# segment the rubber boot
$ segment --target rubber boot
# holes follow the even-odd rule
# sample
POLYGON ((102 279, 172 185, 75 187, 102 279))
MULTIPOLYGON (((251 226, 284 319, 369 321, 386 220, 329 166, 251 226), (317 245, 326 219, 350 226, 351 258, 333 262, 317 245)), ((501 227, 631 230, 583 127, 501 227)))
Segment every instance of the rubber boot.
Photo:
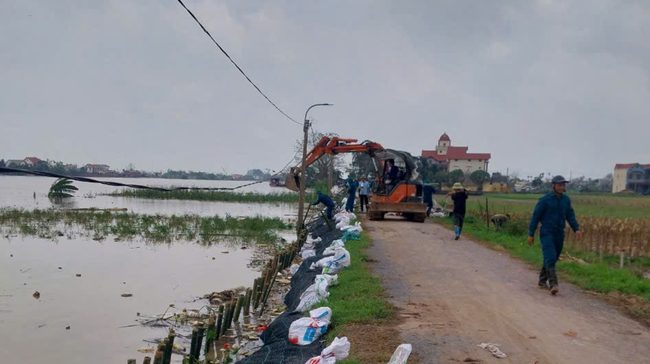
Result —
POLYGON ((556 295, 559 292, 558 283, 555 266, 554 268, 547 268, 548 279, 549 281, 550 287, 550 291, 552 295, 556 295))
POLYGON ((538 284, 538 288, 543 289, 548 289, 549 287, 547 283, 548 277, 547 271, 545 266, 543 266, 540 272, 538 284))

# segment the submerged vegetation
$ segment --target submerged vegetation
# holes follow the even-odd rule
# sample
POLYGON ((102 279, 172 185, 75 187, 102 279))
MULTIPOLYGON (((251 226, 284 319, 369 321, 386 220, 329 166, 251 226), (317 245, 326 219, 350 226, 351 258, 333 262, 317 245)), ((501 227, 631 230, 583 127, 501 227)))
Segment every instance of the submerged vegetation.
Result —
POLYGON ((244 241, 253 241, 271 243, 278 241, 277 231, 293 228, 280 218, 250 217, 240 218, 229 216, 223 218, 218 216, 204 217, 196 215, 149 215, 130 213, 96 212, 48 209, 42 210, 31 210, 4 208, 0 210, 0 233, 4 236, 17 235, 38 236, 44 238, 71 237, 78 235, 90 237, 96 240, 101 240, 109 236, 113 236, 119 239, 142 239, 152 242, 168 242, 176 240, 193 240, 198 239, 200 243, 206 244, 227 239, 240 239, 244 241))
MULTIPOLYGON (((197 191, 193 190, 185 191, 172 191, 142 190, 125 189, 106 194, 109 196, 120 197, 155 199, 193 200, 200 201, 234 202, 253 203, 297 203, 299 200, 299 194, 292 192, 286 192, 270 194, 266 194, 250 192, 246 193, 239 193, 228 191, 197 191)), ((306 201, 315 201, 317 196, 313 193, 307 193, 306 197, 306 201)))

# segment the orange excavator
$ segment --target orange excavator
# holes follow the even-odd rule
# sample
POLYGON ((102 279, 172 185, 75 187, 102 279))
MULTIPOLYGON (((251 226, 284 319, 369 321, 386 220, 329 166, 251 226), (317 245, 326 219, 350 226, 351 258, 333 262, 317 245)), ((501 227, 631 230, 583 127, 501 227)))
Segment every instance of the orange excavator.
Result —
MULTIPOLYGON (((368 211, 368 215, 371 220, 382 220, 386 213, 392 212, 400 214, 410 221, 424 222, 426 215, 426 206, 423 202, 422 193, 422 182, 417 180, 418 175, 415 162, 409 153, 385 148, 377 143, 369 141, 357 143, 357 139, 347 139, 335 137, 323 137, 306 156, 306 166, 310 165, 324 155, 335 155, 343 153, 367 153, 371 158, 375 169, 376 177, 372 189, 373 195, 368 211), (389 166, 394 166, 392 172, 389 166)), ((293 167, 286 179, 286 187, 294 191, 300 191, 300 167, 293 167)))

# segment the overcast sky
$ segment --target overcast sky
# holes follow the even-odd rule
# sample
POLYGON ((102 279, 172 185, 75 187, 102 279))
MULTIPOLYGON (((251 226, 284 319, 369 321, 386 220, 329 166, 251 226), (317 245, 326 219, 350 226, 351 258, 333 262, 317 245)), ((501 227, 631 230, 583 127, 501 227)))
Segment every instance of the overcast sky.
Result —
MULTIPOLYGON (((518 171, 521 176, 546 172, 598 177, 611 172, 615 163, 650 163, 650 0, 429 1, 421 0, 298 1, 186 0, 187 4, 235 60, 273 101, 296 120, 301 120, 308 105, 328 101, 336 106, 311 110, 317 130, 352 138, 375 140, 388 148, 401 149, 419 155, 422 149, 434 149, 440 135, 446 131, 455 145, 469 146, 469 151, 492 153, 490 171, 518 171)), ((280 169, 293 155, 294 141, 301 136, 301 127, 284 118, 251 87, 175 0, 37 0, 0 2, 0 158, 17 159, 30 156, 76 163, 104 163, 120 169, 131 163, 143 170, 181 169, 245 173, 248 168, 280 169)))

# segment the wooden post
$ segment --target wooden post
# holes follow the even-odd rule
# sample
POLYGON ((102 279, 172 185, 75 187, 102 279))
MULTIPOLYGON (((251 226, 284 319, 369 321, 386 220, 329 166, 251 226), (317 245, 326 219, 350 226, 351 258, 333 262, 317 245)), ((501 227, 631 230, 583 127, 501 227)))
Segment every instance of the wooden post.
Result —
POLYGON ((249 289, 251 288, 247 289, 245 298, 244 307, 244 317, 249 316, 250 311, 250 307, 252 295, 253 293, 251 289, 249 289))
POLYGON ((215 313, 211 314, 209 318, 208 327, 206 335, 206 342, 204 352, 206 356, 208 354, 214 338, 214 335, 211 335, 211 333, 215 332, 216 318, 215 313))
POLYGON ((128 359, 127 362, 127 364, 136 364, 136 359, 128 359))
POLYGON ((175 330, 171 329, 166 340, 166 345, 165 350, 163 354, 163 364, 169 364, 171 363, 171 359, 173 348, 173 343, 176 335, 175 334, 175 330))
POLYGON ((240 314, 244 301, 244 296, 239 296, 239 297, 237 301, 236 306, 233 317, 233 319, 236 323, 239 319, 240 314))
POLYGON ((486 215, 487 227, 488 231, 490 227, 490 218, 488 202, 488 198, 486 196, 486 215))
POLYGON ((624 267, 624 261, 625 255, 624 251, 621 251, 620 254, 620 269, 623 269, 624 267))
POLYGON ((227 303, 225 306, 224 320, 222 325, 221 328, 221 335, 222 337, 225 333, 228 327, 228 317, 230 313, 230 303, 227 303))
POLYGON ((254 283, 252 291, 252 302, 254 303, 256 297, 257 287, 258 289, 259 278, 256 278, 254 281, 254 283))
POLYGON ((194 353, 196 360, 197 361, 198 361, 200 357, 200 353, 202 346, 203 340, 206 330, 206 324, 199 326, 198 331, 198 339, 196 344, 194 353))
POLYGON ((143 364, 151 364, 151 357, 147 356, 146 355, 143 361, 143 364))
POLYGON ((230 329, 232 325, 233 320, 236 307, 236 301, 232 301, 231 303, 229 317, 227 328, 230 329))
POLYGON ((198 340, 198 329, 194 328, 192 332, 191 341, 189 352, 189 362, 190 364, 194 364, 196 360, 194 356, 194 352, 197 340, 198 340))
POLYGON ((222 326, 223 322, 224 314, 224 305, 220 305, 218 311, 218 317, 216 329, 216 333, 215 340, 218 340, 221 335, 222 326))
POLYGON ((163 363, 163 359, 164 347, 163 342, 159 343, 155 354, 154 357, 154 364, 161 364, 163 363))

